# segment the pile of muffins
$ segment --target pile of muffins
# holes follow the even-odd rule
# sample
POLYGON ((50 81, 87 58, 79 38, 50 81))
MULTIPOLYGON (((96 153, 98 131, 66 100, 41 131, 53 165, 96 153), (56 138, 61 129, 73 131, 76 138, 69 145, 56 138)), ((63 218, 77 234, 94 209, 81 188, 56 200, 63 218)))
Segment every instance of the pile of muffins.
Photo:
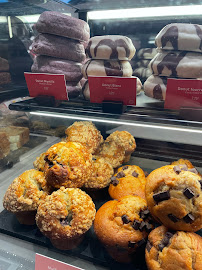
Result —
MULTIPOLYGON (((129 61, 134 57, 136 50, 133 44, 131 39, 125 36, 117 35, 109 35, 105 36, 95 36, 90 39, 86 51, 87 57, 89 58, 83 66, 82 69, 83 75, 86 80, 88 79, 88 76, 109 76, 128 77, 132 77, 132 69, 131 65, 129 61)), ((83 95, 86 100, 90 100, 90 94, 88 80, 84 84, 82 89, 83 95)), ((137 77, 137 92, 139 92, 142 86, 141 81, 137 77)))
POLYGON ((25 172, 15 179, 6 192, 3 201, 4 208, 15 214, 19 222, 26 225, 31 225, 36 223, 41 232, 50 239, 51 243, 58 249, 72 249, 79 245, 85 234, 91 227, 96 213, 95 206, 91 198, 86 192, 90 192, 103 189, 109 186, 115 168, 121 165, 125 159, 129 159, 136 146, 135 140, 131 134, 125 131, 115 132, 110 135, 105 141, 100 132, 91 122, 76 122, 66 129, 66 138, 62 141, 50 147, 46 152, 41 154, 34 162, 35 169, 31 169, 25 172), (80 188, 86 189, 84 192, 80 188))
POLYGON ((194 233, 202 228, 202 179, 201 175, 188 160, 179 160, 171 164, 152 171, 149 175, 136 165, 120 165, 129 161, 132 154, 136 147, 135 138, 126 131, 115 131, 104 140, 99 130, 90 122, 75 122, 66 129, 66 139, 52 146, 35 160, 34 164, 35 168, 25 172, 13 181, 9 187, 4 197, 3 204, 8 211, 13 212, 22 224, 33 224, 35 220, 39 229, 51 242, 56 248, 67 250, 77 247, 94 222, 94 230, 97 237, 114 260, 123 263, 131 263, 139 251, 145 253, 148 269, 153 270, 160 269, 164 270, 183 269, 202 269, 202 238, 194 233), (96 212, 93 200, 89 194, 107 190, 112 199, 103 204, 96 212), (173 258, 177 267, 173 267, 173 258), (162 226, 155 228, 159 222, 162 226))
POLYGON ((160 31, 156 37, 155 41, 157 46, 158 53, 152 60, 150 63, 151 70, 153 74, 147 80, 144 85, 144 90, 146 95, 153 98, 160 100, 165 100, 166 95, 167 83, 167 78, 183 78, 196 79, 202 77, 202 53, 201 40, 202 26, 197 24, 175 23, 167 25, 160 31))
POLYGON ((69 98, 77 97, 81 91, 80 81, 82 77, 82 71, 81 73, 82 63, 86 59, 85 52, 85 43, 88 42, 90 35, 90 30, 88 24, 84 21, 58 12, 44 11, 40 16, 38 21, 35 26, 39 34, 35 39, 32 45, 33 52, 37 55, 32 66, 32 72, 42 73, 63 74, 65 75, 67 90, 69 98))

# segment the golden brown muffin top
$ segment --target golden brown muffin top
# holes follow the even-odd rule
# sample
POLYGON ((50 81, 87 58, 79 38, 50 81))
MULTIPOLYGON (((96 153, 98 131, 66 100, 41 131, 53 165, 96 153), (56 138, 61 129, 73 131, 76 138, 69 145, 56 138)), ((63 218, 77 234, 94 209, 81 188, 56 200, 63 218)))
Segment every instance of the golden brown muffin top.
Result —
POLYGON ((123 147, 125 151, 125 154, 128 155, 135 151, 136 147, 136 143, 134 138, 129 132, 125 131, 115 131, 107 137, 106 142, 113 141, 114 141, 119 145, 123 147))
POLYGON ((14 179, 14 180, 8 188, 8 189, 5 194, 3 200, 3 205, 6 210, 13 212, 26 211, 30 211, 37 210, 38 205, 40 201, 44 199, 47 195, 49 191, 43 172, 40 172, 34 169, 31 169, 26 171, 18 177, 14 179))
POLYGON ((37 157, 33 164, 34 168, 40 171, 44 171, 45 167, 45 163, 46 163, 45 159, 46 153, 44 152, 45 153, 41 153, 39 157, 37 157))
POLYGON ((196 173, 192 172, 193 169, 188 169, 186 165, 168 165, 157 169, 151 172, 147 178, 145 193, 148 206, 151 214, 158 218, 161 222, 167 226, 172 229, 178 230, 195 231, 199 230, 202 226, 202 190, 201 192, 202 181, 201 177, 196 173), (189 222, 190 217, 194 219, 189 222), (175 221, 174 218, 178 218, 175 221))
POLYGON ((114 173, 114 170, 110 163, 108 163, 105 159, 101 158, 97 158, 93 157, 93 170, 92 174, 88 180, 84 185, 85 188, 96 189, 100 189, 104 188, 109 185, 109 184, 114 173))
POLYGON ((114 176, 117 178, 119 178, 119 175, 123 177, 124 175, 127 176, 132 176, 139 179, 140 183, 141 181, 144 186, 146 184, 146 180, 145 173, 139 166, 133 165, 125 165, 123 166, 119 168, 118 168, 117 172, 114 176))
POLYGON ((56 188, 60 188, 61 186, 70 187, 81 187, 89 178, 92 172, 92 156, 84 145, 74 142, 60 142, 50 147, 46 153, 45 160, 46 160, 45 169, 45 175, 48 183, 52 186, 56 188))
POLYGON ((142 197, 144 200, 145 198, 145 184, 142 183, 140 179, 132 176, 126 176, 120 178, 112 177, 111 183, 108 190, 109 194, 112 199, 119 199, 124 196, 129 195, 136 195, 142 197))
POLYGON ((100 147, 98 152, 96 153, 95 157, 101 157, 105 159, 106 161, 107 162, 111 164, 113 168, 116 168, 122 165, 123 161, 125 157, 125 151, 123 147, 119 145, 114 141, 110 141, 106 142, 106 140, 100 147))
POLYGON ((187 165, 188 168, 194 168, 193 164, 188 160, 182 159, 178 159, 180 160, 174 161, 170 164, 173 165, 187 165))
POLYGON ((169 231, 165 226, 160 226, 152 231, 149 235, 147 244, 146 249, 146 260, 148 269, 153 270, 198 270, 202 269, 202 237, 194 233, 179 231, 175 232, 173 231, 169 231))
POLYGON ((79 122, 75 122, 70 126, 67 128, 65 132, 67 136, 66 139, 66 141, 78 142, 84 144, 92 154, 95 153, 95 152, 103 141, 103 138, 100 132, 95 126, 92 122, 85 121, 81 121, 79 122))
POLYGON ((95 232, 99 239, 104 245, 111 246, 119 246, 123 247, 127 249, 133 243, 137 243, 146 237, 148 233, 147 232, 145 226, 150 226, 147 228, 151 231, 152 225, 145 221, 148 216, 147 203, 143 198, 136 196, 129 195, 123 197, 117 201, 115 200, 106 202, 105 204, 100 207, 96 214, 94 224, 94 228, 95 232), (145 215, 142 214, 145 213, 145 215))
POLYGON ((37 211, 36 220, 37 225, 42 233, 49 238, 53 239, 62 238, 62 239, 73 238, 83 234, 90 229, 96 213, 95 206, 91 198, 83 191, 79 189, 75 188, 67 188, 61 187, 60 189, 54 192, 46 198, 44 202, 40 204, 37 211))

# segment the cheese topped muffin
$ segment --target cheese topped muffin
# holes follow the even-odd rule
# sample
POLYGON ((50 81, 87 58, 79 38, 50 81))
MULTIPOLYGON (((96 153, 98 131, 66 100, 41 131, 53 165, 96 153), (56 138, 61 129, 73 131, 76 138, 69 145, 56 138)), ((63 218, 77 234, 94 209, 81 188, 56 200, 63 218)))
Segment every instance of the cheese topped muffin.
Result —
POLYGON ((40 230, 44 235, 50 239, 52 243, 56 248, 66 250, 74 248, 82 241, 84 235, 90 228, 95 217, 96 210, 93 202, 89 195, 88 195, 83 191, 77 188, 67 188, 61 187, 60 189, 54 192, 46 198, 44 202, 40 204, 37 211, 36 220, 37 225, 40 230))
POLYGON ((46 163, 45 166, 45 176, 48 184, 55 188, 60 188, 61 186, 68 187, 81 187, 89 178, 92 173, 92 156, 84 145, 74 142, 60 142, 50 147, 46 153, 45 158, 46 163))
POLYGON ((5 209, 15 214, 17 218, 21 224, 31 225, 35 223, 35 215, 40 201, 44 199, 48 195, 49 191, 46 180, 43 173, 33 169, 26 171, 18 177, 14 179, 14 180, 6 192, 3 199, 3 205, 5 209))
POLYGON ((82 122, 75 122, 70 126, 67 128, 65 132, 67 137, 66 136, 66 141, 69 142, 78 142, 84 144, 92 154, 95 153, 95 152, 103 141, 103 138, 100 132, 95 126, 92 122, 84 121, 80 121, 82 122))

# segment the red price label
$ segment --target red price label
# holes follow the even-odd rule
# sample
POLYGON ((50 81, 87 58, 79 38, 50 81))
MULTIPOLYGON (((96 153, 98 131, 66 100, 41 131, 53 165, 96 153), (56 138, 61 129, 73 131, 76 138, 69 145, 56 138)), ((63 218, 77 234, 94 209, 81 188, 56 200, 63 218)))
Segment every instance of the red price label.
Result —
POLYGON ((29 93, 31 97, 35 97, 41 95, 54 96, 56 100, 68 100, 68 94, 66 88, 66 83, 65 76, 62 74, 54 74, 34 73, 24 73, 29 92, 29 93))
POLYGON ((182 107, 202 107, 202 80, 196 79, 177 79, 169 78, 167 81, 167 86, 165 103, 164 107, 167 109, 174 109, 178 110, 182 107))
POLYGON ((83 270, 83 269, 76 267, 72 265, 61 262, 50 258, 39 254, 36 254, 35 259, 35 270, 83 270))
POLYGON ((119 101, 123 102, 124 105, 136 105, 136 78, 118 77, 106 76, 108 77, 101 77, 89 76, 88 79, 89 83, 90 95, 90 101, 93 103, 101 103, 104 101, 119 101))

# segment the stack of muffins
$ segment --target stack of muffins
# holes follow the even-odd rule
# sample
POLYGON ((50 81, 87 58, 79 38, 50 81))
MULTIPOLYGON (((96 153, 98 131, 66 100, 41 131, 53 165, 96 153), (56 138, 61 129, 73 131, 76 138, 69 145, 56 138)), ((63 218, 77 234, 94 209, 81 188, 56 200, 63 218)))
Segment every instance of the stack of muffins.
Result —
POLYGON ((32 72, 43 73, 64 74, 67 86, 68 97, 72 98, 77 97, 81 91, 81 86, 79 82, 82 77, 81 67, 82 69, 82 63, 85 59, 85 50, 84 46, 86 42, 88 42, 90 35, 90 30, 88 25, 86 22, 79 19, 56 12, 46 11, 40 15, 39 19, 35 26, 37 31, 40 33, 35 39, 32 45, 32 50, 37 55, 32 66, 32 72))
POLYGON ((134 69, 133 74, 134 76, 138 76, 142 82, 146 82, 144 81, 151 75, 151 71, 148 66, 151 60, 156 54, 157 53, 156 48, 142 48, 138 51, 137 56, 137 60, 135 63, 136 68, 134 69))
POLYGON ((201 44, 202 34, 202 26, 194 24, 174 23, 165 26, 159 33, 156 37, 155 41, 158 49, 158 54, 151 60, 150 65, 153 74, 147 80, 144 85, 144 90, 146 95, 153 98, 160 100, 165 100, 166 94, 167 82, 167 78, 185 78, 194 79, 202 77, 202 48, 201 44))
POLYGON ((10 83, 11 81, 11 77, 9 71, 9 64, 7 60, 3 58, 0 57, 0 86, 6 84, 10 83))
MULTIPOLYGON (((134 57, 136 50, 130 38, 125 36, 115 35, 108 35, 106 36, 98 36, 92 37, 89 41, 86 51, 87 57, 90 58, 83 66, 82 70, 84 78, 88 80, 88 76, 109 76, 128 77, 132 77, 132 69, 131 65, 129 61, 134 57)), ((85 99, 90 100, 90 92, 87 80, 83 87, 82 91, 85 99)), ((137 93, 141 88, 141 82, 137 77, 137 93)), ((90 90, 93 91, 93 89, 90 90)))

